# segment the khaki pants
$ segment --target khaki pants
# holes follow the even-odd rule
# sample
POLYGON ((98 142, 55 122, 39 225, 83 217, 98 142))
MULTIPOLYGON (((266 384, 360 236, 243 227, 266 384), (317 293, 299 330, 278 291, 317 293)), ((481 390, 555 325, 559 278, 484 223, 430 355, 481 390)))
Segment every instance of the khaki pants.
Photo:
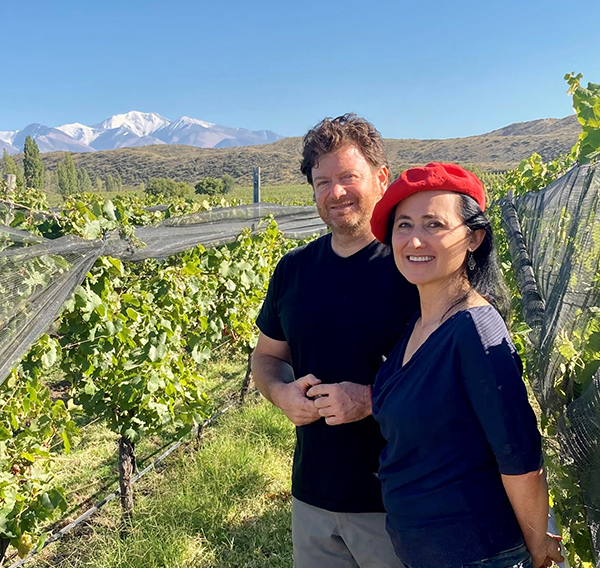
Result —
POLYGON ((395 554, 389 537, 385 528, 385 513, 336 513, 312 506, 293 498, 292 505, 292 528, 294 563, 294 568, 402 568, 403 566, 395 554))

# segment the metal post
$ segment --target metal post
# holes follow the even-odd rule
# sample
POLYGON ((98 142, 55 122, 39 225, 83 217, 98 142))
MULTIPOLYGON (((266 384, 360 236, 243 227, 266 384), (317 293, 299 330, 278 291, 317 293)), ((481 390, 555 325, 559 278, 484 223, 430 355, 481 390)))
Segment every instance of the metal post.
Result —
POLYGON ((260 203, 260 187, 261 183, 260 178, 260 167, 253 167, 253 203, 260 203))

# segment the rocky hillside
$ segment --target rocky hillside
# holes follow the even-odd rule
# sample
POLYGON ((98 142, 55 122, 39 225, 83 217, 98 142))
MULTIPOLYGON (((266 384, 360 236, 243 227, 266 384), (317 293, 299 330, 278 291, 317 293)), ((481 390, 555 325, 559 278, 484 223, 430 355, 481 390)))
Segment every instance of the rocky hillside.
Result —
MULTIPOLYGON (((109 173, 113 175, 120 174, 125 185, 135 185, 152 177, 168 177, 194 184, 204 176, 218 177, 226 173, 231 174, 239 183, 250 184, 253 166, 260 166, 263 184, 304 183, 299 172, 301 137, 291 137, 267 145, 214 149, 198 148, 186 146, 158 145, 76 154, 72 154, 76 165, 87 169, 92 179, 97 176, 105 179, 109 173)), ((570 150, 581 129, 573 115, 562 119, 546 119, 514 124, 479 136, 438 140, 385 139, 385 145, 393 175, 411 165, 423 164, 429 161, 449 161, 467 165, 475 165, 483 171, 502 171, 513 167, 534 152, 541 154, 544 159, 551 159, 570 150)), ((57 162, 65 155, 61 152, 43 154, 44 165, 51 170, 56 169, 57 162)))

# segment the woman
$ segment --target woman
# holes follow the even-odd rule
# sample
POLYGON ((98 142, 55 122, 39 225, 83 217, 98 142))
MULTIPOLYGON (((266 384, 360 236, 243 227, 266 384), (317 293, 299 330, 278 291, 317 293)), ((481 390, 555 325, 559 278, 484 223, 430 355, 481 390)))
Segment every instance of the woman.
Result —
POLYGON ((399 559, 410 568, 451 568, 468 565, 498 568, 518 566, 539 568, 561 560, 559 539, 546 534, 548 499, 542 460, 541 440, 521 376, 522 366, 499 311, 506 306, 489 223, 484 214, 485 194, 481 182, 471 173, 453 164, 430 163, 426 167, 409 169, 391 184, 373 212, 371 224, 375 237, 392 245, 396 265, 402 274, 419 288, 421 311, 417 314, 380 370, 373 391, 373 412, 388 443, 382 454, 380 472, 387 515, 387 526, 399 559))

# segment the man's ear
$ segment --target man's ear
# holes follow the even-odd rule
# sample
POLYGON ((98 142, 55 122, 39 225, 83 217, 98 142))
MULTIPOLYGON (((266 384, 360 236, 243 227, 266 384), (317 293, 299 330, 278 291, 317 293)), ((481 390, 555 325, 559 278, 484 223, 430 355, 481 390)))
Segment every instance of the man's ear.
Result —
POLYGON ((389 174, 389 170, 387 166, 383 165, 377 170, 376 175, 377 182, 382 196, 386 189, 389 183, 390 176, 389 174))

